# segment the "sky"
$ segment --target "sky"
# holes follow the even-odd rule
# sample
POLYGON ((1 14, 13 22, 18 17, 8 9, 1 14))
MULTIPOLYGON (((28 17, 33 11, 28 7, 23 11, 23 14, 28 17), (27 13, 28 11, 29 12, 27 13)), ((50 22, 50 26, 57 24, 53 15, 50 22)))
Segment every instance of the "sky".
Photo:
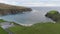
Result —
POLYGON ((24 6, 33 7, 46 6, 60 6, 60 0, 0 0, 0 3, 4 3, 13 5, 24 6))

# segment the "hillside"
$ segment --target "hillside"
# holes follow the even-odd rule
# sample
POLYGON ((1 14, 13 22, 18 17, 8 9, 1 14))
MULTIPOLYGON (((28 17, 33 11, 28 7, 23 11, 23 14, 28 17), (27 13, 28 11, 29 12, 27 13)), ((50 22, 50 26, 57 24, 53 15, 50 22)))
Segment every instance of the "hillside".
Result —
POLYGON ((32 11, 32 9, 30 8, 19 6, 15 6, 6 4, 0 3, 0 15, 12 14, 20 13, 28 11, 32 11))
POLYGON ((8 32, 7 32, 0 27, 0 34, 8 34, 8 32))

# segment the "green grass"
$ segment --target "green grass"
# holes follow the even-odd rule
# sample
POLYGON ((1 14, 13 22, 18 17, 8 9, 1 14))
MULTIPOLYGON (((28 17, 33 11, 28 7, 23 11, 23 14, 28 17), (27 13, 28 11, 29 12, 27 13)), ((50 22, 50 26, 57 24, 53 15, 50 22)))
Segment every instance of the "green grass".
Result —
POLYGON ((8 32, 7 32, 0 27, 0 34, 8 34, 8 32))
MULTIPOLYGON (((7 32, 3 29, 0 27, 0 34, 8 34, 8 32, 7 32)), ((5 22, 7 22, 5 20, 1 19, 0 18, 0 23, 5 22)))
POLYGON ((55 23, 37 23, 39 24, 35 24, 30 27, 27 27, 16 25, 13 27, 9 28, 9 30, 13 32, 15 34, 60 34, 60 24, 59 23, 53 24, 55 23))
POLYGON ((59 12, 55 10, 51 10, 50 12, 49 10, 49 14, 58 14, 59 12))
POLYGON ((0 20, 0 24, 2 22, 7 22, 5 20, 1 19, 0 20))

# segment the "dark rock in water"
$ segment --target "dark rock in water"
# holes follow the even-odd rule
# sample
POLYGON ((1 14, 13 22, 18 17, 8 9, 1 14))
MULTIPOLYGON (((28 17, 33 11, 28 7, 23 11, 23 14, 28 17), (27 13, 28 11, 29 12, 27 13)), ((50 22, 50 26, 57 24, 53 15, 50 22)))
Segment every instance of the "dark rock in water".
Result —
POLYGON ((23 12, 32 11, 32 9, 30 8, 19 6, 15 6, 6 4, 0 3, 0 15, 2 15, 13 14, 22 13, 23 12))

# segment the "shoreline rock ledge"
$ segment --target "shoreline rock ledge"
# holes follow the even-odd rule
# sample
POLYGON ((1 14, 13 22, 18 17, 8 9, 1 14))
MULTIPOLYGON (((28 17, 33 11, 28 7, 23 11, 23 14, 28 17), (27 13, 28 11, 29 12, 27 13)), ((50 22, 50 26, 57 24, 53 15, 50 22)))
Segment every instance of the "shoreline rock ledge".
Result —
POLYGON ((25 12, 29 12, 33 10, 32 9, 27 7, 19 6, 10 5, 2 3, 0 3, 0 15, 3 15, 14 14, 25 12))

